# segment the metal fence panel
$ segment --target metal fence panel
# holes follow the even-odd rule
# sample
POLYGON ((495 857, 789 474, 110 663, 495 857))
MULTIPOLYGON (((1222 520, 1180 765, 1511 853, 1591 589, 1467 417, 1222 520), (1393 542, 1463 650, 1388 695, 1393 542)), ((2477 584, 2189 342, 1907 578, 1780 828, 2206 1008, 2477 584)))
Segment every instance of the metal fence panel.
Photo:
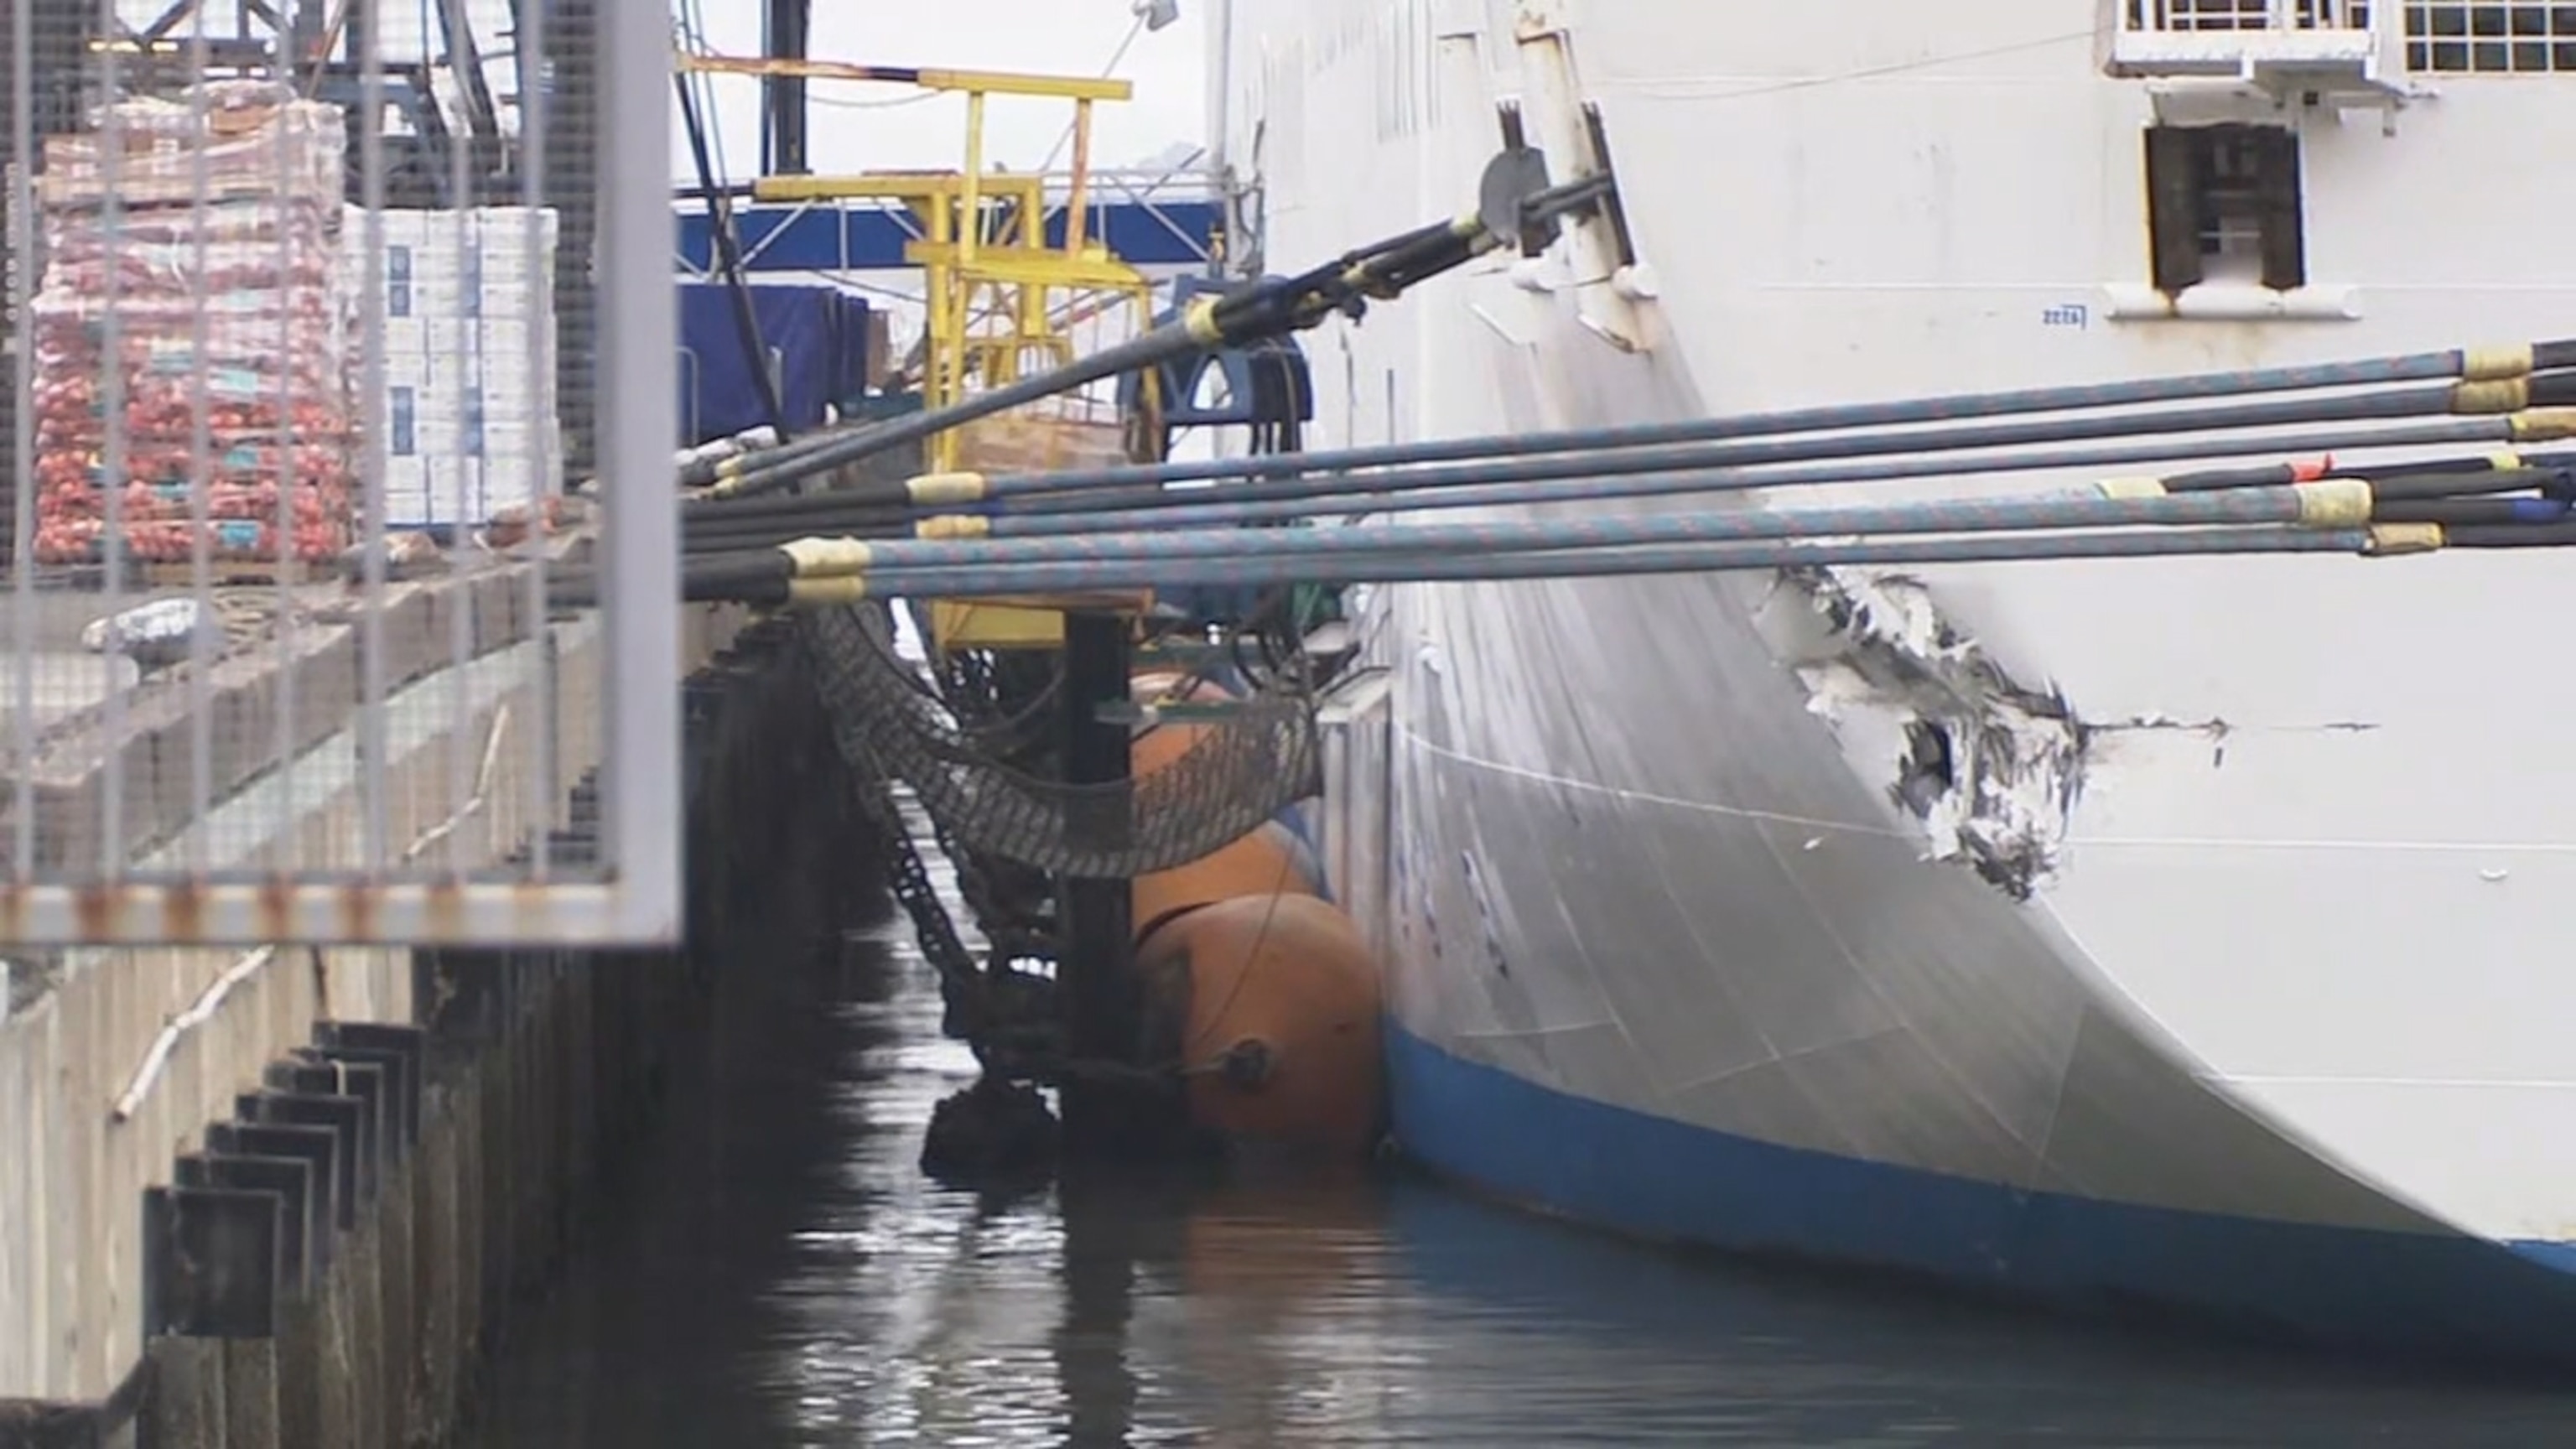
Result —
POLYGON ((597 0, 466 0, 410 8, 359 0, 293 0, 273 8, 144 0, 14 0, 4 21, 7 313, 0 441, 11 535, 1 599, 0 948, 115 943, 647 943, 675 935, 680 901, 677 552, 672 480, 674 368, 668 157, 671 42, 662 8, 597 0), (601 607, 550 610, 547 575, 598 564, 601 607))

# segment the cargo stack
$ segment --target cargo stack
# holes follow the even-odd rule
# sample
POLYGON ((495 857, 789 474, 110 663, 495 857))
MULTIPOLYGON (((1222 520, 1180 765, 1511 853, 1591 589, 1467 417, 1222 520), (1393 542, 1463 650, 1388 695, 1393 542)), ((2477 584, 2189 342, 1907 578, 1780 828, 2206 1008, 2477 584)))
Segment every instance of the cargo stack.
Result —
POLYGON ((476 527, 561 491, 563 464, 557 393, 557 339, 552 291, 559 219, 551 208, 490 207, 467 210, 385 211, 372 241, 364 212, 353 207, 341 227, 344 285, 362 308, 368 304, 366 274, 372 256, 377 279, 373 304, 384 341, 378 455, 385 477, 386 525, 398 529, 476 527))
POLYGON ((46 250, 40 289, 31 306, 38 492, 36 551, 39 562, 76 565, 105 557, 114 489, 125 557, 149 565, 191 562, 201 536, 212 559, 230 569, 332 559, 350 543, 355 439, 347 304, 337 260, 346 127, 339 108, 297 100, 288 88, 259 80, 209 83, 186 99, 119 101, 86 133, 49 139, 38 187, 46 250))

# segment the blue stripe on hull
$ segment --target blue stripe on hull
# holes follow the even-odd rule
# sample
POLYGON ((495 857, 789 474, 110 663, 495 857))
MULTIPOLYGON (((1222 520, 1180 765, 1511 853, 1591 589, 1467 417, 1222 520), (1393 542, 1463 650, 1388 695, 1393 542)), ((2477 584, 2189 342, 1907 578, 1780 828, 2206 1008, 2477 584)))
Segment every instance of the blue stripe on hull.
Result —
POLYGON ((1442 1051, 1387 1022, 1392 1119, 1402 1149, 1434 1170, 1507 1197, 1599 1226, 1652 1239, 1896 1268, 2083 1309, 2177 1308, 2264 1331, 2363 1350, 2576 1368, 2576 1283, 2561 1245, 2502 1246, 2473 1239, 2284 1224, 2016 1190, 2002 1185, 1759 1142, 1560 1093, 1442 1051))

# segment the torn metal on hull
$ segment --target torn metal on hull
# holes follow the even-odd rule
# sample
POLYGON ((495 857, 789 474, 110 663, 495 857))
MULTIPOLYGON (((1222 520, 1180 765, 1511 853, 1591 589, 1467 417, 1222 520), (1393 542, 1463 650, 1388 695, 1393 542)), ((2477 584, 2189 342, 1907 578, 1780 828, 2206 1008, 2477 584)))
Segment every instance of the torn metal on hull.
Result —
POLYGON ((1894 773, 1886 792, 1927 834, 1926 859, 1964 863, 2016 900, 2026 900, 2060 868, 2071 816, 2082 791, 2089 733, 2061 691, 2023 686, 1939 614, 1925 583, 1905 575, 1868 577, 1851 570, 1803 570, 1784 576, 1787 584, 1805 594, 1828 627, 1834 653, 1799 670, 1812 698, 1810 707, 1850 745, 1867 738, 1880 753, 1877 769, 1894 773))

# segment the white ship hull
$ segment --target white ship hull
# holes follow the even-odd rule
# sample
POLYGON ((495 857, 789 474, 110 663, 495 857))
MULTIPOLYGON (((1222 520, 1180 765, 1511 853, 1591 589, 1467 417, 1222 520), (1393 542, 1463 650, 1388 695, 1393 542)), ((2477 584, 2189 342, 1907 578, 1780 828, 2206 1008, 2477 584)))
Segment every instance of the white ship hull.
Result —
MULTIPOLYGON (((2562 907, 2576 881, 2576 773, 2559 766, 2576 683, 2523 642, 2576 604, 2576 582, 2543 553, 2520 558, 2205 560, 1944 567, 1904 582, 1737 577, 1388 588, 1364 606, 1383 685, 1330 781, 1335 885, 1388 950, 1395 1132, 1431 1165, 1546 1209, 1657 1237, 1870 1263, 2076 1300, 2164 1302, 2375 1345, 2576 1360, 2575 986, 2562 907), (1917 812, 1898 800, 1909 727, 1985 742, 1990 775, 1917 812), (1826 606, 1859 600, 1878 627, 1835 628, 1826 606), (1863 682, 1892 665, 1934 682, 1905 692, 1863 682), (1973 653, 1942 650, 1921 623, 1937 616, 1973 653)), ((1311 337, 1321 445, 1508 431, 2346 357, 2576 333, 2576 267, 2541 246, 2570 203, 2473 160, 2576 140, 2576 54, 2566 75, 2454 76, 2394 118, 2301 109, 2308 282, 2293 291, 2217 277, 2152 321, 2140 135, 2154 105, 2145 82, 2109 78, 2093 0, 2005 0, 1973 6, 1447 3, 1234 0, 1218 10, 1217 120, 1275 271, 1459 208, 1499 141, 1495 101, 1545 91, 1512 12, 1554 11, 1606 134, 1639 264, 1611 280, 1568 243, 1540 264, 1501 260, 1311 337)))

